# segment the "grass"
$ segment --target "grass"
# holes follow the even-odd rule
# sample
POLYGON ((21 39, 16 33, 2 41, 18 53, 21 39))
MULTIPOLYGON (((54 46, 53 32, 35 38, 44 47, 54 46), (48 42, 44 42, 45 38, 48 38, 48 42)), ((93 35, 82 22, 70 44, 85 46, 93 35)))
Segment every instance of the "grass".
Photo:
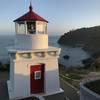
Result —
POLYGON ((99 68, 93 67, 78 67, 80 66, 75 67, 67 68, 64 66, 60 64, 59 65, 59 69, 60 77, 62 78, 66 81, 74 86, 78 89, 80 88, 80 85, 79 85, 82 80, 91 72, 100 72, 100 66, 99 68))

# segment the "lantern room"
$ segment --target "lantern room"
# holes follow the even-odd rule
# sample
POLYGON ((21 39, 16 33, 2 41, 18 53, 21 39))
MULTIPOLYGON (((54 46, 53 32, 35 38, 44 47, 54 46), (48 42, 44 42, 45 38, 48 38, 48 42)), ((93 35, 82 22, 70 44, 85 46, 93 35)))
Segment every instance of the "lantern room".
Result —
POLYGON ((48 40, 47 27, 47 23, 49 22, 37 14, 32 10, 32 6, 30 2, 29 11, 27 13, 20 17, 15 20, 14 19, 15 25, 16 38, 15 41, 15 48, 18 49, 30 50, 39 49, 43 49, 48 48, 48 40))
POLYGON ((31 3, 29 7, 29 12, 15 20, 14 19, 15 25, 15 30, 17 34, 47 34, 47 25, 48 21, 41 17, 37 14, 34 12, 33 12, 32 8, 33 10, 31 3))

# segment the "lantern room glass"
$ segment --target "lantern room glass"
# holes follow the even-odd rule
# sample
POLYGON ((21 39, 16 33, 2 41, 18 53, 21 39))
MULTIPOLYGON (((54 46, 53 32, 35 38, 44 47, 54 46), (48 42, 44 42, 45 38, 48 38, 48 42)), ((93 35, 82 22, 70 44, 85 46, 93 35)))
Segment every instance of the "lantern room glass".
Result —
POLYGON ((47 34, 47 23, 40 21, 18 21, 20 22, 16 22, 15 25, 15 29, 17 34, 47 34))
POLYGON ((21 34, 25 34, 25 23, 21 21, 22 22, 19 22, 15 23, 15 25, 16 33, 21 34))
POLYGON ((34 22, 27 22, 27 33, 30 34, 35 34, 36 32, 36 23, 34 22))

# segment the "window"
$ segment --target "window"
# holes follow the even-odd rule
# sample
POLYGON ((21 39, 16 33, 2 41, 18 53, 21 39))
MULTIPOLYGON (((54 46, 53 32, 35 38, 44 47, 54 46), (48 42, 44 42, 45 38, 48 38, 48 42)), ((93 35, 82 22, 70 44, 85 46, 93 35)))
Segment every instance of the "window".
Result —
POLYGON ((35 22, 27 22, 27 29, 29 34, 35 34, 36 30, 36 26, 35 22))
POLYGON ((25 32, 25 26, 24 22, 19 22, 18 24, 19 26, 17 30, 18 33, 20 34, 24 34, 25 32))
POLYGON ((35 71, 34 74, 34 79, 36 80, 41 79, 41 71, 35 71))

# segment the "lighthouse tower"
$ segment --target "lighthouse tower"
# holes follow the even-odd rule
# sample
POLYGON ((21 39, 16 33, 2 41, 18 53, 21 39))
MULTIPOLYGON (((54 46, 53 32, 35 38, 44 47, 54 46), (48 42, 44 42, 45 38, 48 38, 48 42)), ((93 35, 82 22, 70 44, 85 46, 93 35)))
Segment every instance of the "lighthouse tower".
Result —
POLYGON ((7 80, 9 96, 10 99, 14 99, 18 98, 19 99, 32 96, 43 96, 50 95, 61 92, 59 81, 58 62, 58 58, 60 53, 60 49, 55 47, 49 47, 48 44, 48 40, 47 27, 48 21, 41 17, 33 11, 32 6, 32 4, 30 4, 28 12, 22 16, 13 21, 15 22, 15 29, 16 33, 15 38, 15 45, 12 47, 11 47, 8 49, 10 58, 10 77, 8 81, 7 80))

